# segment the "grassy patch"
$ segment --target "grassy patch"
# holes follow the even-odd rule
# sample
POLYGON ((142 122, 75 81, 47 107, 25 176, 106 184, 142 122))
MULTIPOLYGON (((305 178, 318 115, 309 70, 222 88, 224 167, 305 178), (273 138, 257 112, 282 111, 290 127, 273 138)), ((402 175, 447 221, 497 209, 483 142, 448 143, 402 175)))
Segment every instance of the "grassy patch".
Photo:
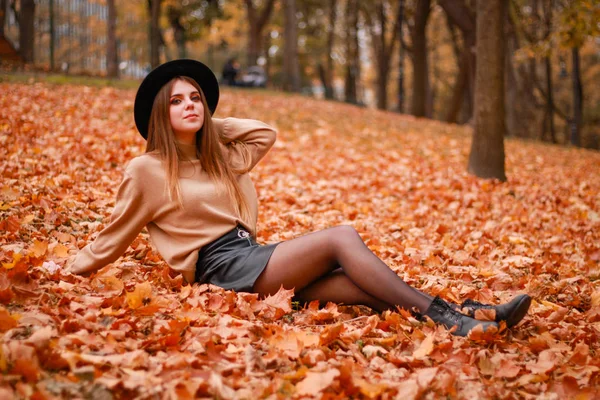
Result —
POLYGON ((5 82, 31 84, 41 82, 50 84, 63 85, 67 84, 100 87, 112 87, 124 89, 134 89, 138 87, 140 83, 140 80, 124 79, 112 79, 99 77, 77 76, 58 74, 44 74, 22 73, 7 73, 0 76, 0 82, 5 82))

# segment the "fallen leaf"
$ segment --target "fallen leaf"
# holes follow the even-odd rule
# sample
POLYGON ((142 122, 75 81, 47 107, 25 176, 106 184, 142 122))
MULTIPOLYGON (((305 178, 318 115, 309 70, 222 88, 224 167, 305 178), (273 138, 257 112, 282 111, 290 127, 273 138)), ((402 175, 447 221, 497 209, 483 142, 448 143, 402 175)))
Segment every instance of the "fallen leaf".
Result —
POLYGON ((306 377, 296 385, 296 393, 299 395, 303 395, 316 396, 331 385, 336 377, 340 375, 339 369, 331 369, 324 372, 312 372, 310 371, 306 373, 306 377))
POLYGON ((127 298, 127 302, 130 308, 136 309, 148 304, 152 301, 152 287, 151 283, 147 282, 140 283, 142 284, 137 284, 133 292, 129 292, 126 294, 127 298))
POLYGON ((558 358, 556 354, 553 350, 549 349, 542 351, 539 355, 537 362, 534 364, 529 364, 525 367, 535 374, 544 374, 548 372, 553 369, 556 365, 558 358))
POLYGON ((415 350, 413 354, 415 358, 420 359, 424 358, 429 355, 433 351, 434 347, 434 334, 430 334, 420 343, 418 348, 415 350))
POLYGON ((47 251, 48 247, 48 242, 46 241, 40 241, 36 239, 33 241, 33 245, 29 248, 29 254, 34 257, 39 258, 45 255, 47 251))
POLYGON ((339 323, 334 325, 328 326, 321 332, 319 336, 320 340, 320 345, 325 346, 329 344, 335 340, 339 338, 340 334, 343 332, 344 328, 343 324, 339 323))
POLYGON ((0 332, 5 332, 17 326, 18 324, 17 322, 11 315, 4 307, 0 306, 0 332))

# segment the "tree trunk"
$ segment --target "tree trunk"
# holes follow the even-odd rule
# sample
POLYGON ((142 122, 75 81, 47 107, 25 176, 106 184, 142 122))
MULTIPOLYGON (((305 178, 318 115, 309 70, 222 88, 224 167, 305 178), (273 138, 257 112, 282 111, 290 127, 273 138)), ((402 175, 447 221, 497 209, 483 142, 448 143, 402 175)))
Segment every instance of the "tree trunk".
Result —
POLYGON ((505 98, 506 120, 506 136, 529 137, 533 131, 531 127, 538 125, 539 116, 535 108, 536 102, 531 78, 535 72, 535 66, 528 63, 514 63, 512 57, 520 47, 519 38, 517 35, 517 30, 513 19, 506 10, 505 22, 506 26, 505 69, 505 98))
POLYGON ((335 34, 336 10, 336 0, 329 0, 329 18, 327 30, 328 32, 326 50, 326 64, 325 76, 326 80, 325 91, 325 98, 329 99, 333 99, 334 97, 333 85, 334 69, 332 53, 334 44, 335 34))
POLYGON ((265 62, 264 69, 267 80, 267 84, 270 85, 271 69, 271 58, 269 54, 269 50, 271 46, 271 37, 270 32, 266 32, 264 36, 264 42, 265 46, 264 51, 265 62))
POLYGON ((357 83, 360 78, 360 63, 359 54, 358 31, 358 7, 357 0, 347 0, 346 13, 346 20, 345 22, 347 27, 346 42, 346 63, 345 86, 345 101, 349 103, 356 104, 358 101, 357 88, 357 83))
POLYGON ((160 54, 161 36, 159 24, 160 13, 161 3, 162 0, 148 0, 148 2, 150 13, 150 60, 151 68, 156 68, 160 63, 160 54))
MULTIPOLYGON (((554 108, 553 93, 552 70, 551 57, 549 53, 544 59, 546 79, 547 98, 546 96, 545 126, 549 126, 550 132, 550 139, 552 143, 556 143, 556 134, 554 120, 554 108)), ((546 23, 545 38, 549 37, 552 31, 552 6, 548 0, 542 2, 542 6, 543 10, 545 23, 546 23)), ((543 140, 545 136, 545 128, 544 130, 542 138, 543 140)))
POLYGON ((0 0, 0 36, 4 37, 5 35, 4 29, 5 29, 6 10, 7 8, 7 0, 0 0))
POLYGON ((107 76, 113 78, 118 78, 118 55, 117 50, 116 27, 116 22, 117 16, 115 4, 115 0, 107 0, 108 15, 107 24, 107 76))
MULTIPOLYGON (((554 109, 553 92, 552 71, 552 67, 550 57, 546 57, 544 58, 546 77, 546 84, 547 94, 546 99, 545 122, 545 126, 549 127, 550 133, 550 140, 552 143, 556 143, 556 135, 554 119, 554 109)), ((543 132, 542 141, 545 137, 546 128, 543 132)))
POLYGON ((519 85, 517 79, 516 72, 512 60, 512 56, 518 48, 516 41, 516 33, 507 12, 509 7, 505 7, 505 25, 507 28, 506 34, 505 57, 505 99, 506 121, 506 136, 524 136, 521 132, 525 127, 520 117, 519 112, 521 108, 519 94, 519 85))
POLYGON ((386 10, 387 8, 384 0, 380 0, 373 6, 375 7, 376 21, 374 21, 370 12, 366 10, 364 14, 367 21, 367 26, 371 36, 376 61, 377 79, 377 107, 383 110, 387 109, 387 87, 389 75, 391 58, 395 44, 398 38, 397 19, 394 21, 394 25, 392 29, 392 36, 388 42, 386 37, 388 32, 386 26, 387 19, 386 10))
POLYGON ((460 29, 463 40, 463 48, 459 63, 459 74, 454 87, 451 107, 446 116, 446 121, 450 122, 465 122, 470 120, 473 108, 475 72, 476 62, 474 48, 476 43, 475 26, 475 18, 472 13, 463 0, 438 0, 438 2, 445 12, 450 22, 450 25, 455 25, 460 29), (462 108, 462 117, 459 121, 458 116, 462 108))
POLYGON ((274 0, 267 0, 262 10, 259 14, 253 3, 253 0, 244 0, 247 8, 249 28, 248 37, 248 66, 256 65, 262 49, 262 32, 272 13, 274 6, 274 0))
POLYGON ((249 42, 248 51, 247 62, 249 66, 256 65, 260 53, 260 49, 262 46, 261 33, 258 31, 256 26, 251 25, 249 29, 249 42))
MULTIPOLYGON (((469 74, 469 56, 468 54, 469 50, 464 49, 460 55, 458 75, 453 89, 451 98, 445 121, 449 123, 457 123, 459 113, 463 104, 463 100, 466 94, 468 86, 469 74)), ((465 43, 465 48, 467 47, 465 43)))
POLYGON ((381 110, 387 110, 387 86, 389 73, 389 69, 384 66, 380 66, 378 70, 377 85, 377 108, 381 110))
POLYGON ((300 80, 299 65, 297 41, 298 40, 297 29, 296 4, 296 0, 284 0, 284 65, 283 67, 284 71, 283 88, 285 91, 296 92, 300 92, 300 80))
POLYGON ((317 68, 319 78, 324 89, 324 95, 326 99, 327 97, 327 84, 328 86, 327 78, 327 74, 325 70, 325 68, 322 63, 318 63, 317 68))
POLYGON ((477 58, 475 89, 474 131, 467 171, 481 178, 495 178, 506 182, 505 168, 504 139, 505 127, 504 96, 504 32, 503 28, 505 0, 477 0, 477 13, 476 22, 477 42, 476 46, 477 58))
POLYGON ((385 36, 386 32, 386 15, 383 1, 379 1, 377 8, 378 12, 380 32, 377 39, 379 42, 379 48, 380 50, 377 56, 378 61, 377 66, 378 73, 377 82, 377 104, 379 109, 383 110, 387 110, 387 87, 389 72, 389 59, 391 55, 386 51, 386 40, 385 36))
POLYGON ((49 44, 50 48, 50 70, 53 71, 56 69, 55 60, 55 15, 54 2, 53 0, 49 0, 49 18, 50 40, 49 44))
POLYGON ((574 108, 573 117, 571 125, 571 135, 570 140, 572 145, 577 146, 581 146, 581 137, 580 130, 582 125, 583 113, 583 91, 581 81, 580 63, 579 48, 574 46, 571 50, 572 56, 572 70, 573 94, 574 108))
POLYGON ((176 43, 178 51, 178 58, 187 58, 186 45, 186 38, 185 29, 181 22, 182 10, 178 7, 170 6, 168 10, 168 17, 172 30, 173 28, 174 39, 176 43))
POLYGON ((34 40, 35 36, 34 34, 35 0, 21 0, 21 6, 19 16, 19 52, 25 63, 34 63, 34 40))
POLYGON ((85 5, 90 4, 86 2, 84 6, 78 5, 79 15, 77 19, 79 34, 78 36, 79 48, 77 52, 79 59, 79 69, 80 73, 85 73, 85 63, 88 50, 87 43, 88 34, 87 30, 87 19, 85 16, 85 5))
POLYGON ((412 60, 413 62, 413 84, 412 93, 411 114, 420 117, 427 116, 427 102, 429 90, 427 51, 427 45, 426 30, 427 22, 430 11, 430 0, 419 0, 417 4, 417 8, 414 20, 414 25, 411 31, 413 54, 412 60))
POLYGON ((404 66, 405 50, 402 39, 403 29, 404 12, 405 4, 405 0, 399 0, 398 10, 397 17, 397 23, 398 37, 400 41, 399 50, 399 60, 398 65, 399 69, 398 74, 398 105, 397 109, 399 113, 403 113, 405 96, 404 89, 404 66))

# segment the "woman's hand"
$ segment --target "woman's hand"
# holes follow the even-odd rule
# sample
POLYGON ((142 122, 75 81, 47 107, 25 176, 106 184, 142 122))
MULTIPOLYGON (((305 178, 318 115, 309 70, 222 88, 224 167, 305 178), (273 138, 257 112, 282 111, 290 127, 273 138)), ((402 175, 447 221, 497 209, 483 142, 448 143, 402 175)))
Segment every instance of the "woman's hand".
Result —
POLYGON ((75 263, 76 257, 77 256, 71 256, 63 268, 64 272, 83 276, 88 276, 96 270, 88 268, 83 268, 75 263))

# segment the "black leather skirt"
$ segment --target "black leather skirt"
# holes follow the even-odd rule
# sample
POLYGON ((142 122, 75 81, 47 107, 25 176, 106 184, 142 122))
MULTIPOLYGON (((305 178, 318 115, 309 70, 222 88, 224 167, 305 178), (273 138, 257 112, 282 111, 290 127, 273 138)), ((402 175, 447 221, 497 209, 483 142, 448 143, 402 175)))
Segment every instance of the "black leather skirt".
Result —
POLYGON ((200 249, 196 269, 196 281, 200 283, 210 283, 228 290, 244 292, 251 292, 255 282, 266 266, 275 248, 280 243, 261 245, 241 226, 239 225, 234 229, 200 249))

